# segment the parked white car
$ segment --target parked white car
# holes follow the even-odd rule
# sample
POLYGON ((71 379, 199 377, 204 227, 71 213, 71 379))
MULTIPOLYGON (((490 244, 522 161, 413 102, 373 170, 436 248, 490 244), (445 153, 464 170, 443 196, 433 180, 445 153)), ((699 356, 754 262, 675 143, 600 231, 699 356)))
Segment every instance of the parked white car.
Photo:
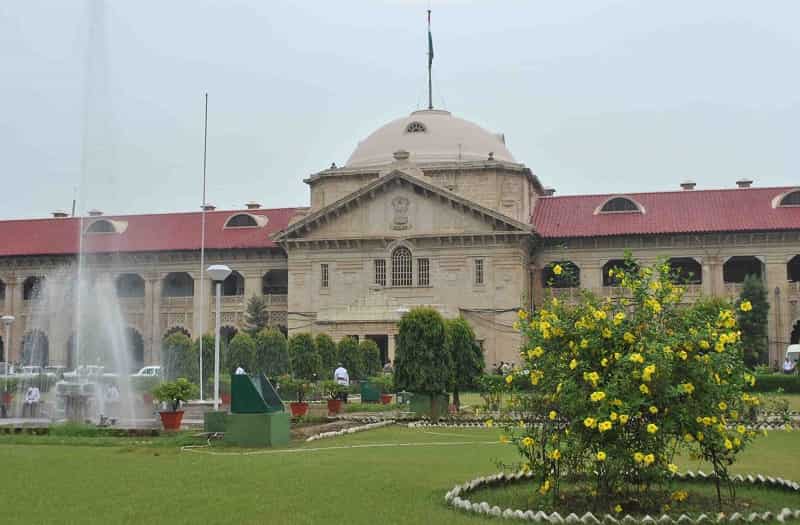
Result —
POLYGON ((161 366, 147 366, 142 368, 136 373, 131 375, 133 377, 161 377, 161 366))

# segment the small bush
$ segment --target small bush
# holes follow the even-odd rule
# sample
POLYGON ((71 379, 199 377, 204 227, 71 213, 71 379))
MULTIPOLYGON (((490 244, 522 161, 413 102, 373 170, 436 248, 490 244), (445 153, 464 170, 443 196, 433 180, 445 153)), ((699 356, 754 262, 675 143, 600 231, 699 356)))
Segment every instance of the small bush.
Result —
POLYGON ((293 336, 289 340, 289 353, 291 361, 292 370, 294 377, 305 380, 314 381, 319 377, 321 366, 321 360, 311 335, 307 333, 301 333, 293 336))
POLYGON ((321 377, 327 378, 332 377, 338 361, 337 349, 336 344, 331 337, 326 334, 322 333, 316 336, 315 342, 321 361, 321 377))
POLYGON ((366 376, 364 372, 365 364, 363 355, 356 340, 350 337, 346 337, 339 341, 337 348, 339 360, 347 370, 350 379, 361 379, 366 376))
POLYGON ((768 374, 770 375, 757 375, 755 384, 752 388, 753 391, 760 392, 775 392, 779 389, 782 389, 784 393, 800 394, 800 376, 796 375, 768 374))
POLYGON ((364 365, 363 371, 365 376, 372 376, 378 373, 382 370, 380 355, 380 350, 377 344, 372 339, 365 339, 359 343, 359 348, 363 357, 364 365))

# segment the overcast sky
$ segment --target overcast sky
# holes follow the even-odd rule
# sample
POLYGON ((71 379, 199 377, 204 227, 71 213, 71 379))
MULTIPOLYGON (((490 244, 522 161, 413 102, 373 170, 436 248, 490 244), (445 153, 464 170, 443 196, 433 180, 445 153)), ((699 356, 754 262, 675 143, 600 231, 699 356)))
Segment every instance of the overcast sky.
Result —
MULTIPOLYGON (((209 93, 208 200, 221 208, 235 208, 253 199, 269 207, 308 205, 308 190, 302 179, 334 162, 342 166, 358 141, 382 124, 425 104, 427 47, 425 14, 429 1, 130 0, 108 2, 92 16, 88 1, 4 0, 0 5, 0 175, 0 217, 41 217, 56 209, 69 209, 77 186, 85 209, 98 208, 109 214, 197 210, 201 201, 204 91, 209 93), (88 160, 81 169, 84 136, 88 160)), ((800 184, 800 81, 800 1, 701 1, 433 1, 434 105, 505 135, 510 151, 560 194, 674 190, 682 179, 696 180, 699 188, 733 187, 736 179, 748 176, 759 186, 800 184)))

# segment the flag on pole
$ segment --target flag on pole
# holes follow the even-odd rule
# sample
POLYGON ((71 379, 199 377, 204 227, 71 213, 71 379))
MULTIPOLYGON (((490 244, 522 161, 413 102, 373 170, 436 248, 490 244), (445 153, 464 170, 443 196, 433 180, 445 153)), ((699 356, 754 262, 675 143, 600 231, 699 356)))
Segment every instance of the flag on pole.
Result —
POLYGON ((430 20, 431 10, 428 10, 428 33, 429 55, 429 68, 431 68, 434 55, 431 30, 430 27, 430 20))

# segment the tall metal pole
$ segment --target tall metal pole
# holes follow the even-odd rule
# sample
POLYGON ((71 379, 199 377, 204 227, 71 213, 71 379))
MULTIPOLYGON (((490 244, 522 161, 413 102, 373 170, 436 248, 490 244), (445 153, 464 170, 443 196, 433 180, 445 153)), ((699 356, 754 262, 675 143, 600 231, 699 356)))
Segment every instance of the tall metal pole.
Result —
POLYGON ((428 9, 428 41, 429 45, 428 60, 428 90, 429 100, 428 109, 431 110, 433 109, 432 98, 432 87, 431 72, 433 56, 433 52, 432 39, 430 27, 430 19, 431 11, 432 10, 428 9))
POLYGON ((200 297, 201 301, 199 331, 199 364, 200 400, 204 400, 203 355, 203 343, 205 312, 206 303, 205 300, 205 289, 204 272, 205 268, 204 251, 205 237, 206 215, 206 209, 207 205, 206 198, 207 130, 208 96, 205 92, 204 131, 203 168, 202 203, 201 210, 201 243, 200 266, 200 297))
POLYGON ((219 379, 220 357, 220 341, 221 319, 221 295, 222 281, 216 281, 216 304, 215 327, 215 342, 214 365, 214 409, 216 412, 219 408, 219 379))

